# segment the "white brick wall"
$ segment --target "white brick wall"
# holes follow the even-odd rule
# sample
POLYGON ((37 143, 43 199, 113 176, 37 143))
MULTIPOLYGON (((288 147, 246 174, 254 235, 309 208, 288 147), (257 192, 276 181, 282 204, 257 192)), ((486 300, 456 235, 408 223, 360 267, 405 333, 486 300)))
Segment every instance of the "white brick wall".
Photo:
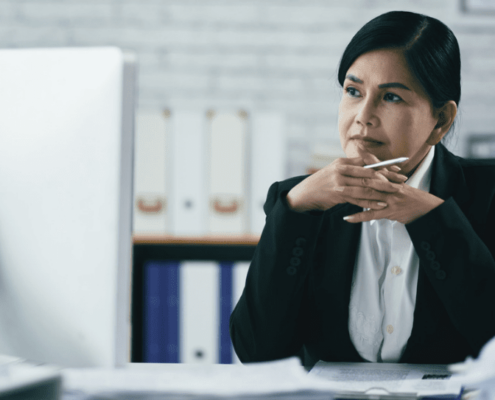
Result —
POLYGON ((340 89, 336 83, 336 72, 342 52, 354 33, 366 22, 377 15, 393 9, 400 9, 421 12, 440 19, 453 29, 460 43, 463 63, 461 111, 454 151, 464 155, 464 142, 469 133, 495 133, 495 15, 474 15, 461 13, 460 0, 350 0, 344 2, 334 0, 0 0, 0 47, 92 46, 101 45, 116 45, 136 52, 139 58, 139 107, 143 109, 181 108, 204 109, 215 108, 282 111, 287 117, 288 157, 287 176, 304 173, 314 148, 320 145, 338 145, 337 116, 340 89))

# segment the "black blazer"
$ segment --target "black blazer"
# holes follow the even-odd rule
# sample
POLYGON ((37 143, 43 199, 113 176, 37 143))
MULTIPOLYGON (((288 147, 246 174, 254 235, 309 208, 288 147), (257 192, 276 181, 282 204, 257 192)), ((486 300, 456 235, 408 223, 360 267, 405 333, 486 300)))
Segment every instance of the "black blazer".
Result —
MULTIPOLYGON (((266 223, 249 269, 245 289, 231 316, 230 332, 235 351, 242 362, 263 361, 284 358, 303 353, 303 363, 309 367, 319 360, 342 362, 364 362, 351 342, 348 330, 350 288, 362 224, 346 223, 342 217, 358 212, 361 208, 344 203, 324 212, 297 213, 288 208, 285 198, 290 189, 306 177, 302 176, 275 183, 270 187, 265 205, 266 223)), ((453 155, 440 143, 436 148, 432 169, 431 193, 445 200, 443 204, 406 227, 420 260, 417 294, 412 332, 400 361, 406 363, 432 363, 443 364, 463 361, 468 355, 476 357, 480 349, 495 333, 495 160, 467 160, 453 155)))

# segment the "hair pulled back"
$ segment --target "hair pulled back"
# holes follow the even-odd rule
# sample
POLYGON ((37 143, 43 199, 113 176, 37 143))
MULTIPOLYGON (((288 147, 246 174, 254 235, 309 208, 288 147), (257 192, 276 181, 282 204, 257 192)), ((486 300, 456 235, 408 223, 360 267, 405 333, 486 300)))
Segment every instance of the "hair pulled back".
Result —
POLYGON ((411 71, 421 84, 431 100, 433 107, 439 108, 452 99, 459 106, 461 91, 460 78, 460 69, 461 65, 459 48, 457 40, 453 33, 447 26, 437 19, 416 13, 400 11, 393 11, 381 15, 373 19, 363 26, 355 35, 344 51, 339 67, 338 76, 339 84, 343 86, 346 74, 349 68, 360 55, 375 50, 390 48, 402 50, 411 71))

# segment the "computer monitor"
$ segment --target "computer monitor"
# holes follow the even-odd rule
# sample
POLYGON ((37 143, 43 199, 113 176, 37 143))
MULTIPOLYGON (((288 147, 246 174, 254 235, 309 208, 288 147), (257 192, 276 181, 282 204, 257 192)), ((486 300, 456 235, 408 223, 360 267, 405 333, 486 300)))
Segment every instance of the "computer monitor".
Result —
POLYGON ((133 145, 135 66, 133 58, 115 47, 100 48, 12 49, 0 50, 0 353, 66 367, 119 367, 130 361, 130 301, 133 145))

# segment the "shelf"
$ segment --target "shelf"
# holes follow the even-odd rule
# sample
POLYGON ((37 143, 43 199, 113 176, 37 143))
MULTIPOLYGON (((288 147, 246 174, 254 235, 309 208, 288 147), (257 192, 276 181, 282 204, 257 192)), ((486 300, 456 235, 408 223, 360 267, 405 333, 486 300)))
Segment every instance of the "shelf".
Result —
POLYGON ((250 246, 257 245, 260 238, 260 235, 252 235, 248 234, 244 235, 216 235, 194 236, 184 236, 162 235, 144 235, 140 234, 133 236, 133 244, 182 244, 205 245, 245 245, 250 246))

